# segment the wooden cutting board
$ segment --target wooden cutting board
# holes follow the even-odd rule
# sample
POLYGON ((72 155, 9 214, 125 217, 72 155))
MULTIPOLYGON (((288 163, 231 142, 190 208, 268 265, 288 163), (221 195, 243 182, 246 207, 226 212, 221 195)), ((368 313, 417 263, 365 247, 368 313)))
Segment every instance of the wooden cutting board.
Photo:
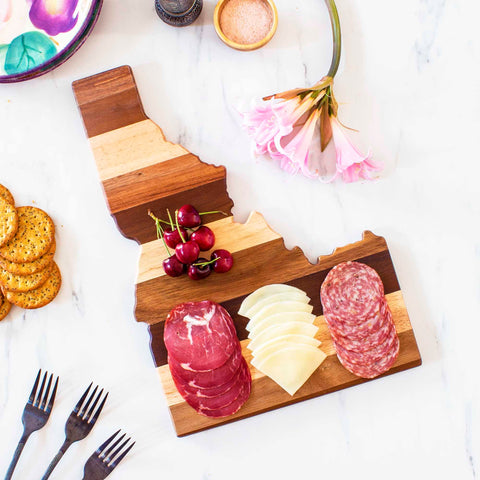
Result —
POLYGON ((338 263, 356 259, 373 267, 381 276, 400 340, 400 353, 397 362, 387 375, 421 365, 421 358, 386 242, 381 238, 366 230, 361 241, 338 249, 330 255, 320 257, 317 264, 311 265, 298 247, 287 251, 281 236, 269 228, 260 214, 253 212, 245 224, 234 223, 231 211, 233 204, 227 193, 225 168, 205 164, 181 146, 168 142, 159 127, 145 115, 130 66, 125 66, 74 82, 73 88, 95 158, 109 207, 121 233, 142 245, 136 289, 136 319, 148 324, 151 335, 151 351, 163 385, 173 421, 178 436, 186 435, 365 382, 342 367, 337 358, 322 312, 319 294, 320 287, 329 270, 338 263), (178 303, 208 299, 222 304, 233 317, 246 361, 251 358, 245 326, 248 320, 237 313, 242 300, 255 289, 270 283, 286 283, 304 290, 312 300, 321 348, 329 357, 293 397, 270 379, 250 366, 253 380, 251 397, 238 413, 224 419, 210 419, 196 413, 179 395, 173 383, 166 360, 166 353, 163 337, 164 321, 169 311, 178 303), (234 253, 234 269, 225 274, 214 274, 202 281, 192 281, 187 276, 172 278, 164 274, 161 263, 167 254, 161 241, 157 240, 154 225, 147 213, 149 209, 164 218, 168 207, 172 211, 187 203, 195 205, 199 211, 224 211, 227 215, 216 214, 202 217, 216 235, 216 248, 224 248, 234 253))

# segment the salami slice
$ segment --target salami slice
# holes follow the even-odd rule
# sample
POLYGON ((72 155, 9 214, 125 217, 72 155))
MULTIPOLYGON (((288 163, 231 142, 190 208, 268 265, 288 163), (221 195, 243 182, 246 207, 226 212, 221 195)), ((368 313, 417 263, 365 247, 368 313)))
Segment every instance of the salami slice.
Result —
POLYGON ((245 360, 243 360, 244 366, 243 368, 244 376, 243 384, 237 397, 229 404, 221 408, 217 409, 208 409, 204 407, 197 409, 197 412, 202 415, 212 418, 220 418, 232 415, 236 413, 244 404, 248 399, 250 395, 251 389, 251 378, 250 371, 247 364, 245 360))
POLYGON ((215 411, 223 409, 233 403, 245 389, 246 383, 250 382, 247 373, 248 367, 244 360, 239 369, 240 373, 236 381, 232 386, 222 393, 214 397, 205 397, 192 394, 184 390, 181 384, 176 384, 179 391, 182 396, 189 405, 197 411, 202 411, 207 417, 210 411, 215 411))
POLYGON ((394 325, 393 324, 387 337, 383 342, 364 352, 360 352, 346 349, 339 344, 335 343, 335 347, 338 355, 345 359, 351 364, 366 365, 372 365, 384 358, 388 353, 397 348, 398 338, 394 325))
POLYGON ((374 331, 365 333, 361 331, 360 334, 355 330, 351 330, 347 337, 337 332, 338 330, 332 323, 328 322, 330 333, 335 343, 336 343, 349 350, 354 350, 358 352, 363 352, 369 350, 385 341, 392 328, 393 320, 391 312, 387 304, 386 312, 385 314, 378 323, 378 328, 374 331))
POLYGON ((171 372, 183 383, 195 388, 205 388, 220 387, 230 382, 237 372, 241 364, 242 359, 241 348, 237 340, 238 347, 226 362, 218 368, 207 371, 196 371, 183 368, 181 364, 176 361, 174 357, 170 356, 169 357, 168 361, 171 372))
POLYGON ((232 319, 226 310, 216 303, 208 301, 192 302, 180 304, 171 311, 166 320, 164 334, 164 339, 169 355, 181 364, 183 368, 198 371, 209 371, 221 367, 232 355, 238 347, 238 340, 232 319))
POLYGON ((355 325, 362 323, 369 318, 375 317, 379 311, 380 306, 384 297, 384 290, 382 281, 375 270, 364 264, 356 262, 346 262, 338 265, 329 272, 321 288, 321 299, 325 315, 333 315, 347 323, 355 325))

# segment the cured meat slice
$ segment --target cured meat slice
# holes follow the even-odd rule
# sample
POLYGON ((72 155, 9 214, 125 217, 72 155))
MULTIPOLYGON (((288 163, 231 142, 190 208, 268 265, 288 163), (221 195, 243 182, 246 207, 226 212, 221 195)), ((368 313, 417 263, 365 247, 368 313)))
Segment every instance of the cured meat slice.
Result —
POLYGON ((189 405, 196 410, 202 412, 209 417, 209 411, 215 411, 223 409, 233 403, 240 395, 244 391, 246 386, 250 383, 250 378, 248 372, 248 367, 244 359, 239 369, 240 374, 234 384, 222 393, 214 397, 205 397, 192 394, 183 389, 182 384, 176 384, 179 391, 182 396, 189 405))
POLYGON ((399 351, 399 342, 397 342, 394 348, 389 352, 379 361, 369 365, 360 365, 351 363, 344 357, 337 355, 340 361, 345 368, 355 375, 365 378, 374 378, 388 371, 394 364, 398 357, 399 351))
POLYGON ((376 271, 370 267, 364 264, 356 262, 346 262, 338 265, 329 272, 322 285, 321 290, 321 299, 325 315, 333 315, 342 320, 348 324, 358 324, 363 323, 366 319, 374 317, 379 312, 380 306, 384 298, 384 290, 382 281, 376 271))
POLYGON ((353 350, 357 352, 364 352, 371 349, 375 346, 384 342, 391 330, 393 323, 392 313, 388 307, 385 317, 377 330, 365 336, 359 336, 354 333, 348 336, 344 336, 338 333, 336 328, 329 324, 330 333, 335 343, 348 350, 353 350))
POLYGON ((194 388, 205 388, 220 387, 228 383, 236 374, 241 364, 242 359, 241 348, 238 343, 238 347, 226 362, 218 368, 206 371, 196 371, 183 368, 181 364, 177 362, 173 356, 169 355, 168 361, 171 372, 175 374, 177 378, 186 384, 194 388))
POLYGON ((248 399, 250 395, 251 389, 251 375, 248 366, 244 359, 244 366, 243 371, 245 375, 242 387, 237 397, 229 404, 221 408, 217 409, 208 409, 204 407, 197 409, 197 412, 202 415, 212 418, 220 418, 232 415, 236 413, 245 403, 248 399))
POLYGON ((232 318, 224 308, 210 300, 200 302, 191 302, 180 304, 171 311, 166 320, 164 334, 164 341, 169 354, 184 368, 199 371, 207 371, 221 367, 239 347, 239 344, 232 318))
POLYGON ((215 397, 219 395, 223 394, 233 386, 242 372, 241 366, 243 362, 240 362, 239 368, 233 377, 226 384, 205 388, 195 386, 195 382, 187 382, 176 375, 176 374, 171 368, 170 370, 175 383, 175 384, 180 383, 184 391, 189 394, 207 398, 215 397))
POLYGON ((360 352, 346 349, 339 344, 335 343, 335 347, 338 354, 342 357, 346 359, 349 363, 363 365, 369 365, 379 361, 393 349, 396 349, 396 345, 398 342, 398 337, 394 326, 393 324, 387 337, 383 342, 364 352, 360 352))

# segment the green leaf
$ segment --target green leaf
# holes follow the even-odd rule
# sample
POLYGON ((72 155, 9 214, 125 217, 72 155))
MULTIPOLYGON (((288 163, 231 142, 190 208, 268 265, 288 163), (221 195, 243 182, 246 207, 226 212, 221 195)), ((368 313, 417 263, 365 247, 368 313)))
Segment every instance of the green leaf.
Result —
POLYGON ((51 58, 57 53, 57 48, 51 39, 47 36, 40 32, 27 32, 15 38, 10 44, 6 55, 5 66, 6 73, 10 75, 28 71, 44 63, 51 58))
POLYGON ((4 75, 6 73, 4 68, 6 56, 9 46, 8 44, 3 44, 1 45, 0 46, 0 75, 4 75))

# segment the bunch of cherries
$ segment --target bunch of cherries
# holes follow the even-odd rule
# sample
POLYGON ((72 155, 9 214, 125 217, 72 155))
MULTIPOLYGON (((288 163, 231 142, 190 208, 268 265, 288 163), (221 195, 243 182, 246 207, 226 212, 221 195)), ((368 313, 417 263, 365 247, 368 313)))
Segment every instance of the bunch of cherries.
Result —
POLYGON ((175 221, 167 209, 169 222, 157 218, 150 210, 148 214, 152 217, 156 224, 158 238, 162 238, 169 257, 163 261, 163 268, 166 274, 172 277, 177 277, 186 272, 191 279, 198 280, 208 277, 212 270, 218 273, 228 272, 233 267, 233 257, 227 250, 221 249, 213 251, 210 260, 200 256, 200 252, 212 249, 215 243, 215 234, 209 227, 202 225, 201 215, 211 214, 220 212, 209 212, 199 213, 194 206, 188 204, 175 211, 175 221), (174 255, 170 252, 169 247, 175 250, 174 255))

